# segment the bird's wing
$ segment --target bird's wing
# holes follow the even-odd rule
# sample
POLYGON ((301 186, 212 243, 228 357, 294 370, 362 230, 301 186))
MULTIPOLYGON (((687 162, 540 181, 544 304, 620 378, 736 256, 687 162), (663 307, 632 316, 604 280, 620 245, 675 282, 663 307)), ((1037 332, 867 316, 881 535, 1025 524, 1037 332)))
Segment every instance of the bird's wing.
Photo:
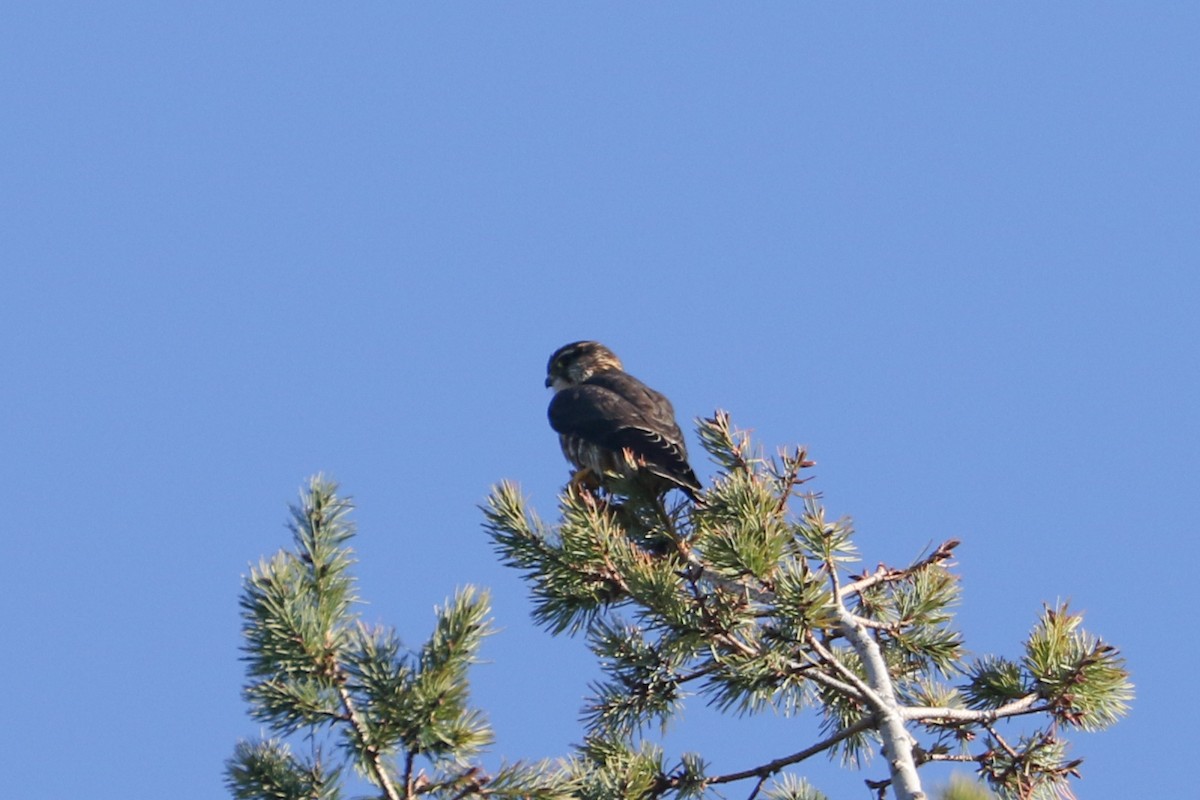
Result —
POLYGON ((668 399, 626 373, 601 373, 576 386, 559 391, 550 404, 549 415, 552 428, 560 433, 572 434, 613 452, 628 448, 654 472, 681 485, 700 489, 699 482, 689 465, 683 435, 675 421, 673 409, 668 399))

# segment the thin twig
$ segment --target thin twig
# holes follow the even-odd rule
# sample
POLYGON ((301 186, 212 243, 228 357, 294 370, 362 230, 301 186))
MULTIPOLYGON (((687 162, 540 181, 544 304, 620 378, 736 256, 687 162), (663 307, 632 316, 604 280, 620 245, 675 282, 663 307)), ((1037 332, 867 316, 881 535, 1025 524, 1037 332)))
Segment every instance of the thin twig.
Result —
POLYGON ((788 459, 785 451, 781 456, 788 465, 788 469, 785 475, 778 505, 775 510, 775 514, 782 514, 786 509, 794 488, 806 481, 798 479, 800 470, 811 466, 815 463, 806 459, 807 453, 804 448, 798 448, 794 459, 788 459))
POLYGON ((989 733, 1014 761, 1019 758, 1017 751, 1008 744, 1003 737, 1002 738, 991 723, 983 725, 989 733))
POLYGON ((886 796, 886 791, 892 782, 890 778, 877 781, 866 779, 864 781, 868 788, 873 791, 879 800, 885 800, 886 796))
POLYGON ((385 769, 381 752, 376 746, 368 742, 366 728, 358 714, 353 700, 344 682, 337 680, 337 692, 349 718, 348 722, 354 730, 355 735, 366 754, 369 768, 388 800, 401 800, 401 796, 392 782, 385 769))
POLYGON ((933 753, 925 753, 922 757, 922 762, 958 762, 965 763, 978 761, 980 757, 967 754, 933 753))
POLYGON ((452 797, 452 800, 464 800, 468 797, 479 792, 490 780, 478 767, 472 767, 464 773, 456 778, 454 782, 463 784, 461 789, 452 797))
POLYGON ((710 778, 705 781, 706 785, 726 784, 751 778, 767 778, 787 767, 800 762, 829 749, 848 738, 871 728, 872 720, 863 719, 819 742, 805 749, 793 754, 779 758, 757 767, 710 778))
POLYGON ((675 678, 675 682, 679 684, 686 683, 704 677, 720 670, 722 666, 719 662, 714 661, 689 673, 675 678))
POLYGON ((960 544, 959 540, 951 539, 943 543, 927 557, 905 569, 899 569, 889 568, 882 565, 872 574, 840 588, 839 596, 843 598, 860 593, 866 589, 884 582, 895 582, 911 575, 930 564, 940 563, 950 558, 954 549, 960 544))
POLYGON ((805 677, 843 694, 857 702, 865 705, 869 700, 856 686, 839 680, 819 671, 814 671, 805 675, 805 677))
POLYGON ((724 643, 745 656, 754 657, 760 655, 759 650, 750 646, 733 635, 731 631, 726 630, 717 622, 707 604, 706 599, 709 595, 700 588, 695 575, 689 574, 684 576, 690 590, 692 597, 709 632, 713 634, 717 641, 724 643))
POLYGON ((807 636, 809 644, 821 657, 827 663, 847 681, 855 687, 860 695, 866 700, 877 710, 882 710, 885 701, 861 678, 844 665, 833 652, 826 648, 810 630, 807 636))
POLYGON ((944 707, 901 707, 900 712, 906 720, 930 722, 941 720, 984 724, 989 726, 998 719, 1050 710, 1051 705, 1035 705, 1038 696, 1034 693, 995 709, 978 710, 944 707))
POLYGON ((406 796, 411 799, 414 795, 413 772, 415 757, 415 752, 411 749, 406 752, 403 779, 405 787, 406 796))
POLYGON ((866 698, 855 685, 837 679, 823 672, 823 662, 813 657, 803 650, 798 650, 799 656, 807 661, 807 665, 793 662, 788 666, 793 675, 802 673, 804 678, 808 679, 839 692, 851 698, 860 703, 866 704, 866 698))
POLYGON ((840 601, 842 596, 836 563, 830 558, 825 560, 825 563, 832 589, 832 594, 835 599, 840 601))

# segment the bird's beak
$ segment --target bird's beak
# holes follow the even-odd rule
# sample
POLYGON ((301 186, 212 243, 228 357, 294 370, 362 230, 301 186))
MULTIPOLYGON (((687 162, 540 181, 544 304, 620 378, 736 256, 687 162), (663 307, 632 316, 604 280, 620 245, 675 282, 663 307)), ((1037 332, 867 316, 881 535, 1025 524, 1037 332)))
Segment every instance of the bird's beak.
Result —
POLYGON ((547 377, 544 384, 546 388, 550 388, 551 387, 553 382, 551 378, 547 377))

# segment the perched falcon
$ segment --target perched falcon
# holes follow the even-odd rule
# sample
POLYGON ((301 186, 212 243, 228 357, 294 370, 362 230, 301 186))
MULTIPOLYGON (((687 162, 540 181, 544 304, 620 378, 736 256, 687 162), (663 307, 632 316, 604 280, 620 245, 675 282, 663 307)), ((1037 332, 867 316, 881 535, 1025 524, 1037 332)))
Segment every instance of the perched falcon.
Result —
POLYGON ((701 486, 687 459, 685 442, 668 399, 624 371, 622 363, 612 351, 596 341, 580 341, 563 346, 553 353, 548 362, 546 385, 556 390, 548 410, 550 425, 559 435, 564 456, 579 470, 589 472, 600 482, 607 471, 638 480, 651 494, 660 495, 672 488, 679 488, 695 502, 701 486), (623 451, 627 451, 638 466, 636 474, 629 474, 628 463, 623 451))

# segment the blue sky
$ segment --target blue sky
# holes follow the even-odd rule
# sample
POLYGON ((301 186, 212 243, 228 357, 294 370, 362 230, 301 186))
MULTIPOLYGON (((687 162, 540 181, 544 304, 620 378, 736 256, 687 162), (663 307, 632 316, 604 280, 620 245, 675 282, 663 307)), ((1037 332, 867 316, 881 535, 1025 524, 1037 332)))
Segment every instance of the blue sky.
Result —
MULTIPOLYGON (((559 756, 580 736, 576 717, 592 667, 581 642, 553 639, 530 625, 524 585, 491 554, 476 507, 496 480, 517 479, 546 515, 568 471, 545 420, 545 357, 565 341, 596 337, 619 352, 630 371, 670 395, 683 421, 725 407, 766 445, 807 444, 830 512, 854 516, 867 563, 905 561, 933 542, 957 536, 966 598, 959 622, 973 650, 1013 654, 1044 603, 1069 598, 1093 630, 1124 650, 1139 691, 1132 716, 1109 732, 1075 738, 1085 762, 1079 797, 1107 800, 1150 788, 1167 797, 1191 792, 1196 694, 1178 684, 1198 652, 1190 632, 1196 543, 1200 383, 1200 14, 1194 4, 733 4, 44 3, 8 5, 0 23, 0 262, 2 266, 0 437, 7 502, 0 526, 7 567, 2 603, 7 696, 0 750, 9 797, 222 797, 221 766, 238 737, 258 733, 241 705, 237 593, 249 563, 287 543, 286 509, 309 474, 324 470, 357 499, 364 618, 395 625, 416 646, 431 628, 433 606, 465 582, 492 588, 497 626, 474 683, 507 757, 559 756)), ((742 768, 805 746, 810 722, 769 718, 727 722, 697 708, 671 733, 671 747, 700 749, 722 769, 742 768)), ((834 797, 866 796, 859 777, 818 762, 806 774, 834 797)))

